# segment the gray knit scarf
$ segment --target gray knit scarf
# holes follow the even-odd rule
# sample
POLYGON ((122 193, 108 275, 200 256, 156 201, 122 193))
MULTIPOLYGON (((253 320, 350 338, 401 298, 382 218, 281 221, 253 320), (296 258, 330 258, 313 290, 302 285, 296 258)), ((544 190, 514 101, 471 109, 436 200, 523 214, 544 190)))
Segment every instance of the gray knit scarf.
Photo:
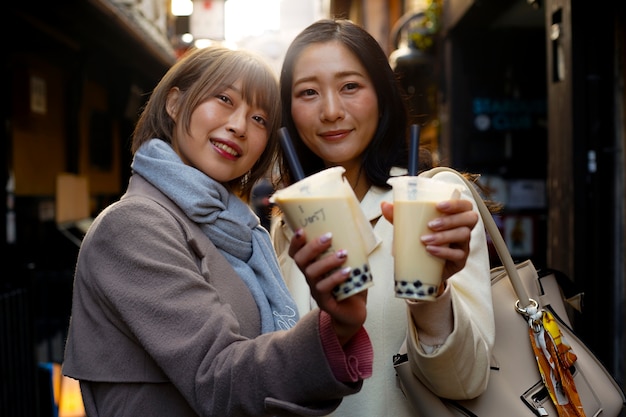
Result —
POLYGON ((277 259, 268 232, 260 225, 259 220, 248 205, 222 185, 195 168, 185 164, 174 151, 170 145, 159 139, 152 139, 141 146, 135 154, 131 168, 176 203, 190 219, 197 223, 204 232, 231 264, 238 274, 248 286, 259 308, 263 333, 291 328, 298 319, 297 308, 282 278, 277 259))

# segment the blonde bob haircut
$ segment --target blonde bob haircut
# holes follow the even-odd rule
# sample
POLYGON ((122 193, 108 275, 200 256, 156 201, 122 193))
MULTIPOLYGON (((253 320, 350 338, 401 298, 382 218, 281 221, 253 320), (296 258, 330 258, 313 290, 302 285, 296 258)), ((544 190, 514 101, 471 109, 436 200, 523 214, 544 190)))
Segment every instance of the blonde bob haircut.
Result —
POLYGON ((177 113, 180 123, 179 129, 184 129, 189 132, 191 115, 199 105, 241 79, 242 85, 242 97, 249 105, 260 108, 267 113, 268 143, 259 159, 247 174, 230 182, 231 189, 247 201, 254 184, 266 174, 274 164, 278 147, 277 131, 279 127, 281 113, 279 89, 276 75, 270 66, 260 57, 248 51, 232 50, 222 47, 210 47, 190 51, 171 67, 156 86, 142 111, 134 131, 131 150, 133 155, 142 144, 156 137, 172 145, 176 124, 169 115, 166 108, 169 91, 177 87, 181 94, 177 113))

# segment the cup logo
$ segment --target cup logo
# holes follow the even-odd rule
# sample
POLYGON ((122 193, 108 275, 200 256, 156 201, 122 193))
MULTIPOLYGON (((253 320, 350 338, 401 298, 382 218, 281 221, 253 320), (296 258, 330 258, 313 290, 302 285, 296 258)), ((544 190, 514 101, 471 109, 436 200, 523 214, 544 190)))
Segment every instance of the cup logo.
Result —
POLYGON ((308 225, 318 222, 326 222, 326 216, 324 208, 315 209, 311 215, 307 215, 302 205, 299 205, 298 208, 303 217, 298 217, 297 222, 300 226, 304 228, 308 225))

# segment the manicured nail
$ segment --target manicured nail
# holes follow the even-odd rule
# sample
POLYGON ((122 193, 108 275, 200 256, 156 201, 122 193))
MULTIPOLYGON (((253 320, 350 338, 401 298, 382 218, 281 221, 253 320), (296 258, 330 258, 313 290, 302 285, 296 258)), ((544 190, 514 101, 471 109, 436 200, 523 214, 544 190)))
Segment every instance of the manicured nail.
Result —
POLYGON ((440 246, 432 245, 428 245, 427 244, 426 249, 431 255, 435 255, 435 256, 441 253, 442 249, 440 246))
POLYGON ((301 237, 303 233, 303 229, 301 228, 300 228, 295 231, 295 235, 298 239, 299 238, 301 237))
POLYGON ((345 267, 341 269, 341 273, 342 275, 347 276, 351 274, 352 268, 350 267, 345 267))
POLYGON ((433 243, 435 240, 435 236, 431 234, 427 235, 425 235, 421 236, 420 241, 426 244, 433 243))
POLYGON ((324 234, 319 238, 320 243, 326 243, 331 240, 332 236, 332 234, 333 233, 329 232, 324 234))
POLYGON ((442 219, 441 218, 437 218, 433 220, 427 223, 430 228, 436 228, 442 225, 443 223, 442 219))
POLYGON ((442 201, 438 203, 437 203, 436 207, 440 209, 446 209, 450 208, 451 205, 449 201, 447 200, 443 201, 442 201))
POLYGON ((347 251, 346 249, 342 249, 336 252, 336 256, 341 259, 346 258, 347 256, 347 251))

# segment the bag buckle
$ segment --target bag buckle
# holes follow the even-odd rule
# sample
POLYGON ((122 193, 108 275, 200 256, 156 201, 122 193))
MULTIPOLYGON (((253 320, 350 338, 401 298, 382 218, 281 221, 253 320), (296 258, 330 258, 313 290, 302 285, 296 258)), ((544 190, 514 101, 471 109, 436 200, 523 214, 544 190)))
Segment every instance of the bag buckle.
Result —
POLYGON ((396 366, 408 361, 408 354, 404 353, 404 354, 399 353, 394 355, 393 356, 393 365, 396 366))
POLYGON ((515 307, 518 313, 519 313, 527 320, 529 325, 535 333, 540 332, 543 326, 542 322, 542 318, 543 312, 537 307, 539 306, 537 301, 529 297, 530 304, 524 308, 520 307, 520 302, 518 299, 515 303, 515 307))
POLYGON ((532 387, 521 396, 521 398, 523 401, 536 416, 540 417, 549 416, 549 412, 545 409, 544 404, 546 401, 551 402, 548 390, 540 380, 532 387))

